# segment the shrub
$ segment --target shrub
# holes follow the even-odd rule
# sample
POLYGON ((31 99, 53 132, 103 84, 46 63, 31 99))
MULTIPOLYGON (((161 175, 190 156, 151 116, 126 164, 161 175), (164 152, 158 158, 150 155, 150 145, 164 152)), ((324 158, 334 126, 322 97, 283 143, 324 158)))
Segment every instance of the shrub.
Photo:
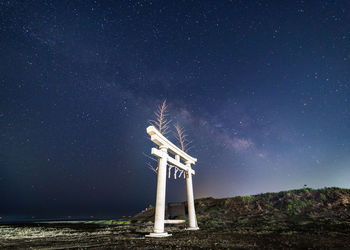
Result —
POLYGON ((248 203, 251 201, 255 200, 255 197, 253 196, 243 196, 241 197, 243 202, 248 203))
POLYGON ((304 201, 300 200, 295 200, 294 202, 287 205, 287 213, 289 216, 296 215, 300 213, 301 213, 302 209, 308 207, 306 206, 310 206, 312 203, 312 201, 308 200, 304 201))

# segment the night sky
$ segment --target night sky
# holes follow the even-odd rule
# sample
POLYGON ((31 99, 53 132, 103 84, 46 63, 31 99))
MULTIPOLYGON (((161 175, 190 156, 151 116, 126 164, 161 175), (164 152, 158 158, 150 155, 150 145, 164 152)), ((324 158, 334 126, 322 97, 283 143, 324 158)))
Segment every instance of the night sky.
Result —
MULTIPOLYGON (((169 118, 185 127, 194 147, 188 153, 198 159, 193 180, 195 197, 227 197, 308 187, 317 188, 328 186, 350 187, 350 1, 50 1, 6 1, 0 0, 0 215, 2 221, 20 218, 48 218, 73 216, 116 217, 133 214, 155 202, 156 176, 146 165, 147 159, 142 153, 150 153, 152 145, 145 130, 157 106, 166 98, 169 106, 169 118)), ((185 181, 181 179, 167 181, 167 201, 182 201, 186 199, 185 181)))

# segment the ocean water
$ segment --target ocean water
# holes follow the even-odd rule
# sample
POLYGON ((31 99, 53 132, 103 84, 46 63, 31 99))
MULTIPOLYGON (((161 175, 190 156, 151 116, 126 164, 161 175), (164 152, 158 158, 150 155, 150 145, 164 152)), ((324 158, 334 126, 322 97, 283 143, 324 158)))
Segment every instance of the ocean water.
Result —
POLYGON ((114 219, 114 220, 123 218, 127 218, 129 216, 117 215, 111 215, 105 216, 101 215, 97 216, 57 216, 48 217, 20 216, 15 216, 11 215, 13 216, 6 216, 0 217, 0 224, 10 224, 31 223, 38 222, 67 221, 76 221, 97 220, 109 220, 114 219))

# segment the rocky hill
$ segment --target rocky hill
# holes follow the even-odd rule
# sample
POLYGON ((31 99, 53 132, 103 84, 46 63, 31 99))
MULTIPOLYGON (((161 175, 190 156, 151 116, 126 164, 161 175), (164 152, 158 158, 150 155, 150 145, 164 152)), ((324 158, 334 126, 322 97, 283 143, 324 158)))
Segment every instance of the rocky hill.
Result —
MULTIPOLYGON (((204 198, 195 200, 195 204, 198 221, 199 226, 207 229, 220 227, 221 230, 232 230, 242 232, 257 232, 272 231, 276 232, 293 231, 332 231, 346 233, 350 233, 350 189, 332 188, 317 189, 305 188, 303 189, 284 191, 277 193, 267 193, 250 196, 241 196, 230 198, 217 199, 211 198, 204 198)), ((153 221, 154 212, 154 208, 150 207, 144 212, 133 217, 132 221, 153 221)))

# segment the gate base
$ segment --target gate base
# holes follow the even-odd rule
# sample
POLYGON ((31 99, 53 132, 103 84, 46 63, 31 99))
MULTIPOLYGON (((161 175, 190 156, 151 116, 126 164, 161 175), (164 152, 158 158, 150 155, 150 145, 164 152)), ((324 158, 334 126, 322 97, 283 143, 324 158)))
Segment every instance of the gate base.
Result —
POLYGON ((166 232, 162 233, 150 233, 149 235, 145 235, 145 237, 159 237, 157 238, 162 237, 168 237, 173 235, 171 234, 169 234, 166 232))

